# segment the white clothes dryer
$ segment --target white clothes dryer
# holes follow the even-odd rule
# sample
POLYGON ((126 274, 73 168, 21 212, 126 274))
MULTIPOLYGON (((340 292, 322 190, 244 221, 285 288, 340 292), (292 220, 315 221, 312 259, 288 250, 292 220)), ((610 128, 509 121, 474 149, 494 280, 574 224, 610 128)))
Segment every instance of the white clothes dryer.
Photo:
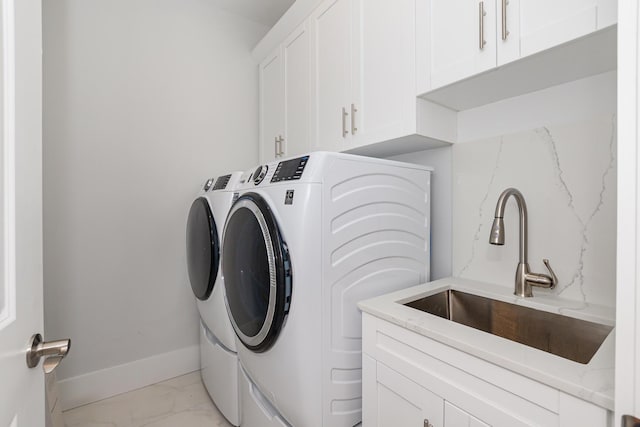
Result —
POLYGON ((200 319, 200 344, 201 374, 203 382, 210 396, 222 414, 234 425, 239 425, 240 419, 238 380, 238 362, 234 332, 225 307, 223 278, 220 266, 220 255, 223 227, 233 200, 233 191, 243 172, 235 172, 230 174, 207 180, 190 208, 187 224, 187 261, 189 278, 197 303, 200 319))
POLYGON ((240 364, 243 427, 274 425, 351 427, 361 421, 361 315, 356 305, 358 301, 429 280, 430 170, 422 166, 339 153, 316 152, 304 156, 263 165, 247 175, 246 182, 238 186, 237 195, 226 222, 223 240, 222 267, 225 279, 226 304, 237 338, 240 364), (261 411, 265 415, 261 421, 255 420, 261 411))

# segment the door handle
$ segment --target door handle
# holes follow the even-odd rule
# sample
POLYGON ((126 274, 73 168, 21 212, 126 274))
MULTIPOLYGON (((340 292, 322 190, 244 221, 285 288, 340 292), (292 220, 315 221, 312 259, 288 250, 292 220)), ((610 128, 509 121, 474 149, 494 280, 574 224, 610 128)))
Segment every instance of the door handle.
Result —
POLYGON ((35 368, 39 363, 41 358, 46 357, 42 368, 46 374, 51 373, 59 364, 64 357, 69 353, 71 345, 71 340, 67 339, 48 342, 44 342, 40 334, 34 334, 31 338, 31 344, 26 354, 26 360, 28 368, 35 368))
POLYGON ((640 427, 640 419, 637 418, 630 415, 623 415, 622 417, 622 421, 621 426, 624 427, 640 427))

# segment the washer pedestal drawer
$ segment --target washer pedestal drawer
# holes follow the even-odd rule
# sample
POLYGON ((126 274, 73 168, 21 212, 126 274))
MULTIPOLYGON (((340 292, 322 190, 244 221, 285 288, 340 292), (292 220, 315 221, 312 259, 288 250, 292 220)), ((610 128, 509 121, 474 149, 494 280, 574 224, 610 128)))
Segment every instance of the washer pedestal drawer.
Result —
POLYGON ((278 412, 268 401, 253 382, 249 378, 244 370, 240 365, 239 371, 242 414, 242 427, 290 427, 290 425, 282 418, 278 412))
POLYGON ((240 425, 240 415, 238 385, 238 370, 239 368, 237 354, 223 347, 213 334, 200 323, 200 340, 201 374, 204 385, 208 392, 214 403, 220 411, 230 423, 236 426, 240 425))

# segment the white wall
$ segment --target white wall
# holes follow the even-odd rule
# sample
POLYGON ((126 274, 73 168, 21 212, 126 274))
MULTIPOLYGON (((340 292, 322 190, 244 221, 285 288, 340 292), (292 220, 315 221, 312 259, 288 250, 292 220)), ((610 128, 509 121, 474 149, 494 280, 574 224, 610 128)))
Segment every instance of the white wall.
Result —
POLYGON ((501 284, 512 288, 518 257, 518 213, 513 201, 508 202, 505 214, 506 241, 503 247, 488 244, 488 237, 498 196, 506 187, 516 187, 525 195, 529 214, 529 261, 532 271, 546 273, 541 258, 548 258, 559 279, 558 287, 552 291, 535 288, 534 294, 550 293, 560 297, 592 304, 615 306, 615 280, 617 140, 616 131, 616 71, 572 82, 464 112, 459 115, 459 140, 466 142, 453 145, 453 275, 501 284))
POLYGON ((431 264, 431 281, 450 276, 452 272, 452 183, 451 179, 452 173, 452 146, 428 150, 391 157, 391 159, 433 167, 431 183, 431 264))
POLYGON ((505 228, 505 246, 493 246, 488 241, 496 204, 500 193, 506 188, 515 187, 523 193, 528 209, 529 263, 533 272, 548 274, 541 259, 548 258, 560 282, 555 290, 533 289, 534 295, 549 293, 568 299, 611 307, 615 306, 616 270, 616 122, 615 113, 597 115, 569 124, 549 124, 526 131, 455 145, 453 151, 453 275, 500 284, 512 288, 518 259, 518 210, 514 200, 508 201, 504 216, 505 228))
POLYGON ((505 221, 508 235, 506 245, 498 248, 487 243, 498 194, 511 185, 523 191, 529 207, 530 265, 535 272, 546 272, 540 258, 549 258, 560 279, 559 287, 552 292, 564 298, 612 306, 615 299, 615 271, 616 141, 615 126, 616 96, 616 72, 609 72, 458 113, 458 139, 462 141, 445 148, 424 151, 393 157, 394 159, 435 167, 432 185, 432 279, 454 275, 512 286, 518 258, 517 243, 517 217, 513 202, 509 202, 505 221))
POLYGON ((206 0, 46 0, 44 6, 44 234, 45 323, 47 339, 70 337, 73 343, 71 353, 58 370, 59 379, 84 378, 84 385, 120 374, 123 387, 128 382, 126 366, 137 366, 136 378, 155 380, 158 374, 168 376, 197 365, 197 310, 185 271, 185 216, 200 183, 206 178, 257 164, 257 68, 249 52, 267 28, 217 8, 206 0), (179 368, 151 363, 126 365, 133 361, 150 357, 165 364, 189 354, 190 360, 179 368), (125 364, 113 371, 106 369, 125 364))

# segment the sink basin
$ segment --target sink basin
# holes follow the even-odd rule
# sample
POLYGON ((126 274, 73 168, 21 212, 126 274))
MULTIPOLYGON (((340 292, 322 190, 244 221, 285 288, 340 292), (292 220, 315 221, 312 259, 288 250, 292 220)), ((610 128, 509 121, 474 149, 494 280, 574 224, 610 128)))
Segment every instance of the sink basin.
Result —
POLYGON ((449 290, 409 302, 404 305, 495 335, 583 364, 588 363, 611 331, 613 327, 508 303, 454 290, 449 290))

